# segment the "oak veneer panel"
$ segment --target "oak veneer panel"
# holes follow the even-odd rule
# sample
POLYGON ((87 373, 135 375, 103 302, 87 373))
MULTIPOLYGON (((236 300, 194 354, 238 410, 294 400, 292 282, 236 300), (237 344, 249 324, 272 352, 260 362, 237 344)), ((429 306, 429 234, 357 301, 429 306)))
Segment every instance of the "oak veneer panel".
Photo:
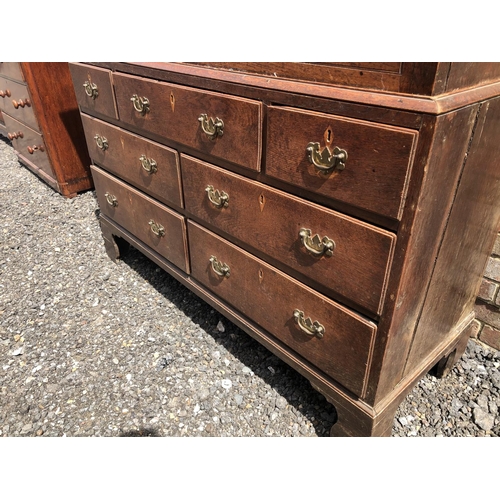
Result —
POLYGON ((120 121, 140 129, 160 135, 167 139, 196 149, 205 154, 224 159, 246 168, 260 171, 262 130, 262 103, 232 96, 200 90, 118 74, 114 74, 113 79, 120 121), (202 113, 213 119, 220 118, 224 124, 223 135, 211 140, 202 130, 199 118, 202 113), (143 115, 135 110, 131 99, 134 94, 149 99, 149 112, 143 115))
POLYGON ((324 297, 272 267, 196 224, 189 222, 188 226, 192 275, 198 281, 286 344, 357 395, 362 393, 372 343, 376 330, 375 325, 324 297), (294 309, 302 310, 307 317, 325 326, 324 338, 312 337, 301 331, 294 319, 294 309), (218 260, 230 267, 230 277, 220 277, 211 269, 210 256, 216 256, 218 260))
POLYGON ((189 272, 188 255, 185 221, 183 217, 152 199, 92 165, 92 173, 96 187, 96 191, 101 212, 118 223, 184 272, 189 272), (163 226, 165 230, 164 236, 158 236, 154 234, 149 223, 151 220, 163 226), (118 205, 114 206, 109 204, 106 198, 106 192, 115 197, 118 205))
POLYGON ((181 169, 186 211, 191 214, 313 280, 323 285, 336 294, 346 297, 377 315, 384 295, 387 274, 390 267, 395 236, 391 233, 277 190, 193 158, 181 154, 181 169), (302 228, 310 229, 312 233, 331 238, 336 243, 332 257, 316 257, 309 253, 302 244, 299 233, 302 228), (221 209, 214 206, 209 200, 205 189, 209 185, 230 195, 228 206, 221 209))
POLYGON ((82 122, 84 127, 88 150, 93 161, 162 202, 180 207, 183 206, 178 155, 176 151, 128 132, 102 121, 82 114, 82 122), (140 159, 143 155, 150 159, 155 160, 157 170, 153 173, 147 172, 141 164, 140 159), (105 138, 108 144, 108 148, 103 150, 98 147, 95 139, 96 135, 105 138))
POLYGON ((373 124, 366 122, 346 119, 338 116, 303 111, 291 108, 268 107, 268 128, 266 174, 305 189, 395 219, 400 218, 415 146, 418 134, 414 131, 373 124), (322 151, 330 134, 330 151, 336 146, 346 151, 348 156, 344 170, 334 170, 330 173, 326 174, 317 169, 309 160, 307 149, 309 142, 318 142, 322 151))

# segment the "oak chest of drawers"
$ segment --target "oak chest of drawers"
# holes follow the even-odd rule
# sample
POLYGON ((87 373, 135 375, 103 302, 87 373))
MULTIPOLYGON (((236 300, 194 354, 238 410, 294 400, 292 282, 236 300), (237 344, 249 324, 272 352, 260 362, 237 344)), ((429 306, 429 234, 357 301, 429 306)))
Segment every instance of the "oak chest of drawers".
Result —
POLYGON ((89 164, 90 163, 77 103, 69 70, 68 63, 32 63, 2 62, 0 66, 0 131, 10 139, 20 161, 24 165, 64 196, 73 197, 79 192, 87 190, 93 187, 89 164))
POLYGON ((500 66, 496 64, 418 63, 312 64, 300 63, 70 63, 70 67, 84 127, 101 214, 100 220, 106 248, 112 259, 118 258, 122 241, 133 245, 306 377, 336 408, 338 416, 331 435, 389 436, 397 406, 423 374, 434 366, 438 374, 445 374, 464 351, 474 318, 473 305, 500 218, 500 135, 500 66))

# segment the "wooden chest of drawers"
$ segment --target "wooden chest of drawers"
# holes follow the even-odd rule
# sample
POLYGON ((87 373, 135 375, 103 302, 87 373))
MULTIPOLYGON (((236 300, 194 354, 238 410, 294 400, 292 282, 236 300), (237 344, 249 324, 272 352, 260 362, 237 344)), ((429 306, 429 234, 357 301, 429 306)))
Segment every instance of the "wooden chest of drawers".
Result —
POLYGON ((277 64, 247 63, 70 63, 70 67, 84 127, 101 214, 101 226, 107 251, 115 260, 124 241, 133 245, 306 377, 337 408, 338 418, 331 435, 381 436, 390 434, 397 406, 423 374, 435 366, 438 374, 445 374, 465 349, 474 316, 473 305, 500 218, 500 140, 500 64, 456 63, 277 64))
POLYGON ((68 63, 23 63, 5 62, 0 64, 0 131, 11 140, 20 161, 62 195, 69 197, 93 187, 89 166, 90 161, 84 138, 83 130, 69 70, 68 63))

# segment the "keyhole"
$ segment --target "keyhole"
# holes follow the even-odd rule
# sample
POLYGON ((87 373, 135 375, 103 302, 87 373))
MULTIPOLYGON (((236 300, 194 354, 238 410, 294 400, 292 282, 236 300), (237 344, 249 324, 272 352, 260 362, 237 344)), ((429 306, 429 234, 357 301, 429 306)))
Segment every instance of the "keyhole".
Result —
POLYGON ((261 213, 263 211, 266 201, 265 197, 263 193, 261 193, 259 197, 259 201, 261 213))
POLYGON ((170 96, 170 100, 172 111, 174 111, 175 105, 175 98, 173 94, 173 92, 171 92, 170 96))
POLYGON ((325 142, 327 146, 330 146, 333 140, 333 132, 331 128, 332 127, 328 127, 325 132, 324 136, 325 142))
POLYGON ((259 274, 259 282, 261 283, 263 279, 263 273, 262 269, 259 269, 258 276, 259 274))

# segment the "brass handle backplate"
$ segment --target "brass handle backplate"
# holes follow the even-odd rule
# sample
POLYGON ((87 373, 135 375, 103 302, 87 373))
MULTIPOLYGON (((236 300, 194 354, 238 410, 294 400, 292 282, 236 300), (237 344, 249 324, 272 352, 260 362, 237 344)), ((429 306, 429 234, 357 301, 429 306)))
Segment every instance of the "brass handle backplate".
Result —
POLYGON ((324 326, 317 321, 312 321, 309 317, 305 318, 304 312, 297 309, 295 309, 293 313, 294 318, 300 329, 305 333, 310 336, 315 336, 321 339, 324 336, 325 330, 324 326))
POLYGON ((155 160, 151 158, 147 158, 145 155, 141 155, 139 159, 144 170, 151 174, 157 172, 157 164, 155 160))
POLYGON ((150 104, 148 99, 145 97, 140 97, 136 94, 134 94, 130 100, 133 102, 134 109, 138 112, 144 115, 149 112, 150 108, 150 104))
POLYGON ((83 85, 85 92, 87 96, 93 98, 91 99, 96 99, 98 96, 98 88, 96 84, 88 81, 86 81, 83 85))
POLYGON ((19 138, 23 138, 24 136, 23 132, 21 131, 13 133, 8 133, 8 138, 11 140, 19 138))
POLYGON ((207 114, 201 114, 198 119, 201 125, 202 130, 210 139, 214 140, 214 139, 223 135, 224 123, 220 118, 216 117, 215 120, 212 117, 208 118, 207 114))
POLYGON ((161 224, 157 223, 153 220, 150 220, 149 223, 151 230, 155 235, 159 237, 163 237, 165 234, 165 229, 161 224))
POLYGON ((346 151, 335 146, 332 153, 328 145, 320 152, 320 144, 316 142, 310 142, 307 146, 306 150, 308 154, 309 161, 315 165, 322 173, 330 173, 333 169, 341 170, 345 170, 345 163, 347 159, 347 153, 346 151))
POLYGON ((311 236, 312 233, 310 229, 302 228, 299 233, 302 243, 307 250, 309 252, 316 256, 323 256, 330 257, 333 255, 333 251, 335 247, 335 242, 331 239, 325 236, 321 239, 319 235, 317 234, 312 237, 311 236))
POLYGON ((36 145, 32 146, 27 146, 27 150, 29 154, 34 154, 35 151, 39 151, 44 152, 44 146, 42 145, 36 145))
POLYGON ((0 90, 0 97, 4 98, 7 97, 11 97, 11 93, 10 90, 7 89, 3 91, 0 90))
POLYGON ((211 203, 218 208, 223 208, 228 206, 229 199, 229 195, 223 191, 216 190, 212 185, 208 185, 205 190, 211 203))
POLYGON ((15 109, 17 109, 20 107, 24 108, 26 106, 31 107, 31 103, 28 97, 25 99, 20 99, 19 101, 13 100, 12 103, 15 109))
POLYGON ((219 276, 228 278, 230 275, 230 269, 228 265, 219 261, 218 260, 215 256, 211 256, 209 260, 211 264, 211 266, 214 272, 219 276))
POLYGON ((109 146, 108 142, 106 138, 97 134, 94 138, 99 149, 100 149, 103 151, 105 151, 109 146))
POLYGON ((118 205, 118 201, 116 197, 108 192, 105 193, 105 197, 106 199, 108 204, 114 207, 115 207, 118 205))

